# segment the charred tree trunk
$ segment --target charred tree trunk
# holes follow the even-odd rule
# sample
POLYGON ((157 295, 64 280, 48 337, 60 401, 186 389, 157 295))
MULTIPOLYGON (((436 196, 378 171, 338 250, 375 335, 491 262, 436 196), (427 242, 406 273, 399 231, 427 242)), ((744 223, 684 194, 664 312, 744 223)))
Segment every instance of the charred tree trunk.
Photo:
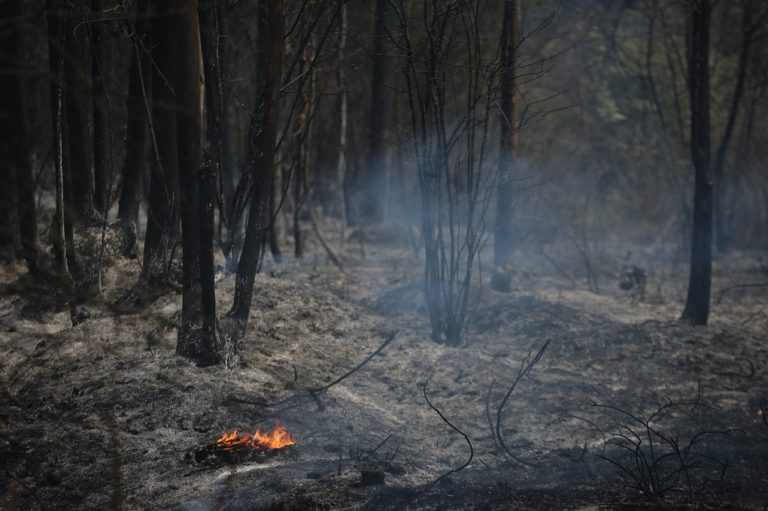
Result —
POLYGON ((338 100, 339 130, 338 155, 336 174, 336 206, 340 221, 340 242, 344 244, 347 221, 346 215, 345 186, 347 167, 347 135, 348 113, 347 83, 345 69, 345 52, 348 26, 347 25, 347 0, 338 0, 337 7, 338 11, 337 22, 338 29, 337 38, 337 81, 339 93, 338 100))
POLYGON ((175 75, 174 67, 179 56, 175 49, 176 40, 170 35, 167 8, 160 7, 156 10, 153 9, 150 26, 152 45, 157 51, 152 53, 155 64, 152 79, 152 115, 154 159, 152 167, 143 263, 141 281, 150 288, 165 286, 172 277, 170 273, 172 259, 178 234, 179 212, 179 196, 178 159, 175 102, 175 92, 166 77, 175 75))
POLYGON ((4 140, 12 141, 14 156, 8 163, 15 166, 15 172, 18 230, 24 257, 30 273, 36 274, 40 266, 40 257, 35 196, 35 186, 33 174, 29 141, 29 127, 24 109, 25 101, 25 61, 23 53, 26 16, 22 0, 14 0, 7 3, 5 19, 14 21, 14 31, 9 35, 10 39, 4 47, 8 48, 11 59, 10 65, 1 66, 6 70, 16 69, 14 76, 8 76, 8 83, 2 88, 6 91, 2 95, 3 100, 7 98, 9 108, 1 115, 9 121, 10 136, 3 136, 4 140))
POLYGON ((709 0, 691 1, 692 15, 692 44, 689 64, 691 117, 691 150, 695 173, 694 210, 691 263, 688 292, 684 311, 681 320, 697 325, 705 325, 708 319, 710 302, 712 251, 712 202, 713 188, 710 178, 710 124, 709 101, 709 39, 711 8, 709 0))
POLYGON ((227 352, 234 355, 244 336, 251 305, 255 277, 270 219, 269 196, 274 176, 274 160, 279 107, 279 94, 281 85, 282 57, 284 45, 284 27, 283 4, 282 0, 259 0, 259 69, 264 69, 262 86, 256 88, 261 92, 256 104, 264 102, 257 120, 253 120, 250 131, 251 137, 246 169, 250 176, 253 184, 250 203, 250 210, 243 249, 238 263, 234 301, 226 319, 225 338, 227 352))
POLYGON ((215 0, 201 0, 199 9, 200 31, 205 81, 206 137, 206 152, 214 166, 212 170, 218 174, 223 157, 223 129, 226 122, 224 114, 226 109, 223 99, 223 87, 221 69, 221 52, 220 35, 221 15, 219 3, 215 0))
MULTIPOLYGON (((210 267, 206 266, 206 276, 211 280, 205 283, 208 291, 213 292, 212 236, 209 250, 201 244, 201 232, 208 234, 208 214, 206 214, 206 225, 201 225, 199 175, 201 159, 202 116, 200 80, 201 76, 200 29, 197 0, 175 0, 171 5, 170 34, 175 40, 177 65, 173 67, 171 83, 174 88, 177 108, 177 142, 181 207, 182 243, 182 316, 177 339, 176 354, 192 359, 200 365, 208 365, 216 362, 215 320, 212 333, 202 329, 203 314, 201 266, 201 252, 210 255, 210 267)), ((204 183, 208 184, 210 178, 205 172, 204 183)), ((208 298, 215 300, 215 296, 208 298)))
POLYGON ((492 287, 498 291, 509 291, 509 282, 500 272, 504 265, 509 264, 514 244, 512 221, 513 183, 512 176, 517 154, 517 97, 516 93, 517 81, 517 65, 516 50, 519 40, 520 0, 505 0, 501 41, 502 51, 501 115, 500 123, 501 131, 499 168, 497 176, 497 199, 494 232, 494 261, 497 269, 492 280, 492 287))
POLYGON ((0 3, 0 137, 3 142, 0 146, 0 170, 4 180, 3 185, 0 189, 0 250, 2 258, 15 259, 22 255, 22 247, 19 229, 18 202, 14 156, 14 146, 6 142, 13 140, 17 129, 13 103, 15 84, 18 73, 16 58, 15 32, 20 21, 11 2, 0 3))
MULTIPOLYGON (((146 149, 148 125, 147 108, 150 100, 151 86, 149 79, 152 73, 147 56, 141 46, 149 47, 147 39, 147 19, 150 13, 150 0, 139 0, 136 9, 136 16, 133 28, 133 37, 127 102, 126 155, 122 171, 122 182, 119 201, 118 218, 127 230, 135 235, 137 228, 140 202, 140 190, 146 149)), ((132 245, 131 251, 135 250, 135 239, 132 245)))
MULTIPOLYGON (((92 71, 93 95, 92 99, 93 123, 93 143, 94 205, 97 212, 106 218, 110 200, 108 196, 108 190, 110 178, 110 160, 113 150, 108 108, 108 94, 106 86, 106 63, 111 59, 111 53, 108 44, 108 32, 105 25, 106 21, 95 21, 90 28, 92 51, 92 71)), ((103 0, 91 0, 91 7, 94 17, 98 18, 103 10, 103 0)))
POLYGON ((388 29, 390 8, 388 0, 376 0, 373 55, 373 70, 371 86, 371 110, 369 130, 368 152, 366 157, 363 196, 365 200, 362 210, 363 217, 369 222, 380 222, 384 220, 387 197, 387 185, 389 118, 391 105, 390 92, 387 88, 391 72, 391 57, 387 54, 390 50, 388 29))
MULTIPOLYGON (((16 171, 14 159, 14 147, 10 144, 3 142, 0 146, 0 173, 3 177, 3 185, 0 189, 0 258, 10 260, 18 259, 22 253, 22 247, 19 229, 18 206, 18 199, 16 181, 16 171)), ((16 129, 12 103, 14 94, 15 67, 13 61, 13 36, 12 27, 4 23, 0 27, 2 34, 0 40, 2 53, 0 63, 0 136, 4 142, 13 140, 16 129)), ((6 6, 2 6, 3 20, 11 20, 6 6)))
POLYGON ((70 281, 69 267, 71 258, 74 259, 74 253, 67 253, 74 244, 72 238, 72 223, 70 203, 71 199, 69 176, 68 177, 69 166, 64 163, 67 158, 64 111, 64 81, 65 65, 63 54, 65 36, 64 9, 64 0, 47 0, 46 5, 48 36, 49 67, 51 79, 50 91, 52 119, 52 136, 54 152, 56 207, 52 229, 52 236, 55 257, 58 268, 65 281, 70 281))
POLYGON ((82 15, 89 13, 89 3, 85 0, 72 1, 66 12, 64 55, 66 61, 65 74, 66 121, 68 132, 68 144, 70 171, 75 219, 77 224, 88 226, 99 225, 100 221, 94 207, 94 186, 92 169, 93 153, 93 144, 89 127, 92 113, 91 48, 87 27, 81 25, 89 20, 82 15))
POLYGON ((279 220, 277 204, 277 198, 281 193, 281 189, 279 185, 280 170, 276 168, 271 187, 269 199, 269 210, 274 218, 269 227, 269 249, 274 262, 278 264, 282 262, 282 253, 280 247, 279 225, 279 220))
MULTIPOLYGON (((307 176, 309 161, 309 135, 312 112, 313 97, 313 78, 309 78, 310 86, 301 88, 301 102, 302 108, 297 120, 296 135, 298 142, 296 167, 293 178, 294 192, 293 200, 294 204, 292 222, 294 242, 294 255, 297 260, 303 258, 304 248, 304 241, 301 226, 302 209, 307 198, 305 194, 307 183, 307 176)), ((309 45, 302 50, 299 75, 306 73, 314 74, 314 69, 309 66, 313 58, 310 54, 311 50, 309 45)))

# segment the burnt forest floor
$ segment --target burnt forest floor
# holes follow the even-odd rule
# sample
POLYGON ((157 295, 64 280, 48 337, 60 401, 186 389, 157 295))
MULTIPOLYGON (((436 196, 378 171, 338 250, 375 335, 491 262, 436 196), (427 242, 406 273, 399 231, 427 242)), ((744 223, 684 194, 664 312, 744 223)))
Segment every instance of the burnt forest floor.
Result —
MULTIPOLYGON (((421 256, 383 229, 351 237, 344 246, 328 235, 343 259, 343 273, 330 263, 320 247, 311 245, 304 260, 275 264, 268 258, 257 280, 249 328, 238 368, 199 368, 175 354, 175 331, 180 316, 181 296, 167 293, 141 312, 119 315, 107 305, 127 291, 140 272, 136 260, 118 259, 109 265, 104 276, 105 301, 85 304, 86 320, 73 328, 69 310, 53 291, 30 283, 22 264, 0 266, 0 499, 5 509, 499 509, 766 509, 768 502, 768 425, 760 411, 768 394, 768 287, 728 287, 768 281, 768 259, 749 252, 733 253, 714 262, 712 319, 706 328, 679 324, 687 278, 686 258, 675 248, 602 245, 593 260, 601 292, 588 292, 580 257, 566 246, 516 254, 519 262, 510 272, 512 293, 494 293, 486 270, 471 292, 469 334, 458 349, 432 342, 423 298, 421 256), (296 439, 298 444, 268 456, 199 456, 224 430, 269 430, 277 419, 296 439), (502 439, 512 455, 505 454, 493 432, 500 404, 526 357, 550 341, 539 362, 516 386, 500 415, 502 439), (629 262, 643 268, 649 276, 644 294, 618 288, 622 265, 629 262), (396 331, 394 339, 365 365, 321 394, 306 391, 329 384, 365 359, 396 331), (424 384, 432 404, 471 441, 472 461, 464 470, 440 478, 470 459, 469 443, 425 403, 424 384), (650 452, 643 421, 668 400, 674 402, 651 422, 654 452, 650 452), (637 479, 649 495, 633 489, 637 479), (641 454, 630 445, 641 440, 641 454), (667 480, 650 484, 650 475, 667 480)), ((218 275, 218 310, 226 311, 232 299, 234 277, 218 275)))

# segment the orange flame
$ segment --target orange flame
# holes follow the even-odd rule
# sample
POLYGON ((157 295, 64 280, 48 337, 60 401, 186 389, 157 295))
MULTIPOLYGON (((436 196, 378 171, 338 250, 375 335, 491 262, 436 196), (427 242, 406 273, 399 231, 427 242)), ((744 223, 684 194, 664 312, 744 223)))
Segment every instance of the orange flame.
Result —
POLYGON ((249 446, 255 450, 274 450, 297 444, 295 440, 291 438, 290 433, 284 428, 276 424, 274 431, 271 433, 263 433, 258 429, 252 434, 246 433, 240 434, 236 428, 229 433, 224 433, 216 440, 216 446, 226 451, 231 451, 240 446, 249 446))

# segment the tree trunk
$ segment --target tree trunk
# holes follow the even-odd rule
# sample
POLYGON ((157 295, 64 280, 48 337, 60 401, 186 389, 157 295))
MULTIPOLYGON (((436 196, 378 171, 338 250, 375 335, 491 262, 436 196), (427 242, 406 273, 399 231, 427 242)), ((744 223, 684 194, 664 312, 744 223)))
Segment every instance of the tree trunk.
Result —
MULTIPOLYGON (((197 0, 175 0, 171 2, 170 33, 175 40, 177 64, 173 68, 170 80, 175 93, 177 112, 177 142, 181 207, 182 243, 182 316, 177 338, 176 354, 195 360, 200 365, 208 365, 216 362, 215 332, 207 332, 202 329, 203 325, 201 262, 201 251, 210 256, 210 268, 205 267, 211 282, 206 282, 208 291, 212 291, 212 244, 209 250, 204 250, 201 244, 201 231, 208 233, 207 216, 205 226, 201 226, 199 180, 201 153, 202 121, 200 80, 201 76, 200 31, 197 0)), ((204 183, 209 183, 207 174, 204 183)))
MULTIPOLYGON (((516 93, 517 81, 517 68, 516 48, 519 42, 520 0, 505 0, 502 33, 502 55, 503 67, 501 89, 501 132, 499 166, 497 177, 497 199, 494 232, 494 260, 497 270, 493 275, 498 275, 502 266, 509 264, 514 245, 512 220, 513 198, 513 171, 517 154, 517 97, 516 93)), ((508 281, 504 278, 492 279, 493 288, 500 291, 508 291, 508 281)))
POLYGON ((68 165, 66 165, 64 106, 64 79, 65 63, 63 57, 65 23, 63 18, 64 6, 63 0, 47 0, 46 5, 47 16, 48 36, 49 67, 51 79, 50 92, 52 119, 52 136, 54 151, 54 157, 56 204, 52 233, 53 244, 55 259, 62 277, 68 282, 70 276, 69 269, 69 259, 75 254, 68 254, 68 247, 73 244, 70 238, 72 230, 71 223, 71 215, 68 207, 69 193, 68 165))
POLYGON ((154 152, 155 156, 152 167, 143 263, 141 280, 151 288, 164 286, 171 277, 170 272, 171 261, 178 234, 179 212, 179 163, 178 159, 175 102, 175 93, 165 77, 174 75, 174 68, 179 57, 176 47, 176 41, 170 34, 167 8, 158 7, 152 14, 150 27, 155 65, 152 80, 152 125, 154 129, 154 152))
POLYGON ((69 134, 68 146, 75 222, 81 225, 100 225, 99 218, 96 214, 94 206, 94 187, 92 170, 93 146, 89 125, 91 120, 92 110, 91 51, 88 30, 80 24, 89 21, 83 15, 89 13, 89 2, 85 0, 72 1, 66 12, 64 57, 66 61, 65 74, 66 121, 69 134))
MULTIPOLYGON (((110 160, 113 151, 111 129, 108 110, 108 95, 106 85, 106 66, 112 57, 108 43, 108 30, 104 21, 95 21, 90 28, 92 49, 92 71, 93 95, 92 99, 93 123, 93 136, 94 158, 93 163, 94 185, 94 205, 97 212, 106 218, 110 200, 108 192, 110 178, 110 160)), ((94 17, 99 18, 103 10, 103 0, 91 0, 91 7, 94 17)))
MULTIPOLYGON (((12 104, 11 117, 14 126, 13 137, 7 140, 14 140, 13 144, 18 206, 18 226, 24 255, 30 274, 36 274, 40 265, 40 260, 34 178, 33 174, 29 138, 29 128, 24 107, 25 103, 25 90, 27 85, 24 75, 18 72, 13 80, 11 100, 12 104)), ((12 43, 12 55, 19 70, 24 68, 24 59, 23 55, 24 41, 25 14, 22 0, 15 0, 10 3, 12 9, 11 16, 18 19, 12 43)))
POLYGON ((277 205, 277 200, 278 196, 282 197, 281 189, 279 185, 280 169, 276 168, 274 177, 272 182, 269 199, 269 210, 273 218, 269 230, 269 249, 274 262, 278 264, 282 263, 282 253, 280 248, 279 223, 279 219, 277 205))
POLYGON ((151 90, 150 78, 152 74, 148 59, 141 47, 142 43, 147 47, 147 18, 150 13, 150 0, 139 0, 136 9, 136 18, 134 24, 134 41, 132 41, 132 50, 129 79, 129 88, 127 100, 126 155, 122 171, 122 182, 119 201, 118 217, 123 224, 135 233, 137 228, 140 202, 140 192, 143 166, 147 163, 145 159, 148 126, 147 107, 151 90))
POLYGON ((681 319, 694 325, 705 325, 708 320, 710 301, 712 251, 712 197, 713 189, 710 177, 710 124, 709 101, 709 36, 711 8, 709 0, 691 1, 692 11, 692 45, 689 65, 690 81, 691 126, 691 148, 695 174, 694 209, 691 262, 688 292, 684 311, 681 319))
POLYGON ((284 43, 284 29, 283 4, 282 0, 259 0, 259 56, 258 69, 265 71, 259 74, 263 86, 256 88, 261 92, 259 100, 263 100, 260 119, 254 119, 250 131, 251 139, 246 171, 252 176, 253 187, 251 192, 250 211, 243 249, 238 263, 234 301, 227 315, 226 337, 227 351, 235 353, 244 336, 251 305, 255 276, 261 255, 262 248, 271 214, 269 207, 269 196, 274 174, 274 159, 279 108, 279 95, 281 84, 282 58, 284 43))
POLYGON ((387 195, 388 148, 390 99, 391 94, 387 87, 390 81, 391 67, 391 57, 387 54, 390 50, 388 28, 389 8, 389 0, 376 0, 373 56, 374 60, 371 87, 371 112, 369 130, 368 152, 366 157, 363 196, 365 200, 362 210, 363 217, 369 222, 380 222, 384 220, 387 195))
POLYGON ((338 98, 339 131, 338 156, 336 175, 336 206, 340 221, 340 241, 343 246, 347 221, 346 214, 346 208, 344 188, 346 179, 347 161, 347 138, 348 108, 347 85, 345 69, 345 53, 347 33, 347 0, 338 0, 337 8, 339 12, 337 18, 338 27, 337 40, 337 81, 339 93, 338 98))
MULTIPOLYGON (((297 161, 293 177, 294 193, 293 223, 294 255, 297 260, 303 258, 304 248, 304 241, 300 223, 303 206, 307 199, 305 194, 309 161, 309 135, 312 111, 313 93, 313 77, 309 77, 309 87, 305 85, 300 89, 302 109, 297 120, 296 135, 298 140, 297 161)), ((310 42, 302 51, 299 75, 306 73, 314 74, 314 70, 309 67, 312 60, 310 42)))
POLYGON ((2 258, 15 259, 22 255, 22 246, 19 228, 18 205, 18 189, 16 183, 16 170, 14 158, 15 144, 7 143, 14 140, 18 129, 13 102, 15 85, 18 78, 15 38, 16 34, 14 28, 20 26, 21 20, 15 20, 17 14, 11 1, 0 4, 0 19, 6 22, 0 29, 0 138, 3 142, 0 146, 0 174, 3 178, 3 184, 0 188, 0 250, 2 258), (14 20, 13 26, 8 20, 14 20))

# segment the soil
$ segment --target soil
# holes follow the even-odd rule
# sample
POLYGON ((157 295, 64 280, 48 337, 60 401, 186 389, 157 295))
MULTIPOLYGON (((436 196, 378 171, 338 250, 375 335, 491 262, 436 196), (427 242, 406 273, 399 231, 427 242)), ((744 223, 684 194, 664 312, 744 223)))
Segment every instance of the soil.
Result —
MULTIPOLYGON (((174 354, 181 299, 169 292, 140 312, 119 315, 110 305, 130 288, 140 271, 136 260, 116 259, 103 274, 104 298, 80 305, 78 325, 60 295, 29 280, 21 263, 0 266, 0 492, 5 509, 743 509, 763 510, 768 506, 768 424, 760 409, 768 395, 768 287, 727 287, 768 281, 768 264, 755 253, 733 253, 714 262, 712 321, 704 328, 679 323, 687 277, 685 257, 672 247, 601 246, 592 264, 598 271, 599 293, 588 291, 580 256, 567 246, 547 248, 547 255, 520 252, 514 268, 505 270, 512 292, 494 293, 487 268, 472 289, 468 336, 457 349, 432 342, 423 298, 421 256, 397 239, 370 232, 343 245, 328 232, 329 241, 343 258, 343 272, 328 261, 321 247, 310 245, 303 261, 267 262, 257 280, 247 339, 238 368, 199 367, 174 354), (265 456, 195 456, 228 430, 270 430, 278 420, 298 444, 265 456), (644 293, 620 283, 628 262, 648 275, 644 293), (540 360, 517 384, 501 412, 498 407, 523 366, 549 340, 540 360), (394 339, 365 365, 324 392, 308 392, 330 384, 363 361, 396 332, 394 339), (643 462, 653 466, 652 475, 669 476, 662 486, 644 484, 643 462), (647 418, 667 404, 649 425, 655 450, 649 451, 647 418), (642 441, 641 452, 619 446, 635 440, 642 441), (497 416, 506 453, 494 433, 497 416), (447 421, 427 405, 424 392, 447 421)), ((227 311, 234 289, 234 276, 217 275, 218 310, 227 311)))

